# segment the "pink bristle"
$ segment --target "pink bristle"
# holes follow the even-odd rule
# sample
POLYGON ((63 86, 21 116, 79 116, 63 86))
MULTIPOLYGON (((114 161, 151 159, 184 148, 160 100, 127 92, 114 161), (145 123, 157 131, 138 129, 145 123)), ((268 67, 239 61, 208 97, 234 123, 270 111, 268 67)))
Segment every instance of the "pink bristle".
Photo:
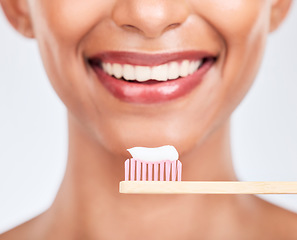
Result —
POLYGON ((141 162, 138 160, 136 160, 137 167, 136 165, 137 171, 136 169, 137 173, 136 171, 137 176, 136 179, 138 181, 140 181, 141 173, 141 162))
POLYGON ((182 165, 182 164, 178 159, 178 170, 177 174, 178 172, 178 177, 177 177, 179 182, 180 180, 181 182, 182 165))
POLYGON ((148 181, 152 181, 152 174, 153 176, 152 169, 152 163, 149 163, 148 166, 148 181))
POLYGON ((170 161, 166 161, 166 181, 170 181, 170 172, 171 162, 170 161))
POLYGON ((142 162, 142 181, 146 181, 146 172, 147 164, 144 162, 142 162))
POLYGON ((167 181, 181 181, 182 169, 182 164, 179 160, 171 162, 170 160, 152 163, 148 162, 143 162, 137 159, 132 158, 125 161, 125 181, 152 181, 152 180, 157 181, 164 181, 164 179, 167 181), (130 177, 129 175, 130 172, 130 177))
POLYGON ((176 161, 175 161, 173 162, 172 163, 172 176, 171 180, 174 181, 176 181, 176 161))
POLYGON ((130 181, 134 181, 135 179, 135 161, 132 157, 131 159, 131 163, 130 176, 130 181))
POLYGON ((128 158, 125 162, 125 181, 128 181, 129 179, 129 160, 128 158))
POLYGON ((164 162, 161 162, 160 165, 160 181, 164 181, 164 162))
POLYGON ((158 163, 154 163, 154 181, 158 181, 158 176, 159 170, 158 172, 159 169, 158 168, 159 164, 158 163))

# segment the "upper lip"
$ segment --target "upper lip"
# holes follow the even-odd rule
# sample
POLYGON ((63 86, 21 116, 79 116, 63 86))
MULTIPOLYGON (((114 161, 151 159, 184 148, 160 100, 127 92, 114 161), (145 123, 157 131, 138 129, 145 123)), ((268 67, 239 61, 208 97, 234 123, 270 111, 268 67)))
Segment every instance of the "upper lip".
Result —
POLYGON ((102 52, 95 55, 89 58, 89 62, 104 62, 135 65, 148 66, 155 66, 165 64, 169 62, 175 61, 190 60, 198 60, 208 58, 217 58, 217 54, 210 53, 205 51, 184 51, 168 53, 159 53, 151 54, 134 52, 116 51, 110 51, 106 52, 102 52))

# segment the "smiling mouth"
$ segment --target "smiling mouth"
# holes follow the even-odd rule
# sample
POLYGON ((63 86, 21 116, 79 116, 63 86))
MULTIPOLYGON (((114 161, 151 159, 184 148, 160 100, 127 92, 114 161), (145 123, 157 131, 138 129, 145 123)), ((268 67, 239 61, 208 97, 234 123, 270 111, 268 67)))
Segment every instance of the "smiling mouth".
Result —
POLYGON ((179 59, 171 61, 161 64, 157 65, 156 62, 151 66, 149 62, 145 63, 139 64, 138 65, 136 60, 132 65, 129 58, 127 62, 122 63, 121 59, 117 62, 113 59, 104 59, 105 56, 103 54, 103 59, 98 56, 89 59, 89 64, 94 68, 99 68, 105 72, 108 75, 119 80, 123 80, 127 82, 136 83, 155 84, 159 82, 163 82, 187 77, 193 74, 201 68, 205 64, 209 62, 214 62, 217 58, 213 56, 208 56, 195 59, 191 56, 187 59, 179 59))
POLYGON ((200 51, 185 51, 181 52, 158 54, 146 54, 130 52, 104 52, 92 57, 88 59, 89 64, 96 74, 99 81, 112 95, 120 100, 125 102, 146 104, 166 102, 186 95, 202 82, 204 76, 217 60, 218 55, 200 51))
POLYGON ((160 82, 168 81, 186 77, 193 74, 197 71, 206 63, 215 60, 212 58, 206 58, 208 57, 196 60, 191 60, 173 61, 163 64, 155 66, 149 66, 126 64, 106 62, 96 59, 97 60, 91 59, 90 64, 94 67, 98 67, 102 69, 105 73, 117 79, 135 83, 139 83, 152 84, 160 82))

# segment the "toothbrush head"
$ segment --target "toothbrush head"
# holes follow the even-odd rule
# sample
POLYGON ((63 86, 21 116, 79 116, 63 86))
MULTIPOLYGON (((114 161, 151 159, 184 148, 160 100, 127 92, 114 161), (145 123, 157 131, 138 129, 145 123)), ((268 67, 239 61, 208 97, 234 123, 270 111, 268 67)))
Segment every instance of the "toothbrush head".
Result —
POLYGON ((149 162, 145 162, 133 158, 125 160, 125 181, 165 181, 163 180, 170 181, 181 181, 182 164, 179 160, 175 161, 171 161, 167 160, 168 161, 154 162, 155 163, 149 162))
POLYGON ((171 161, 169 160, 165 160, 157 162, 147 162, 132 158, 125 161, 125 181, 171 181, 181 181, 182 163, 178 160, 171 161))
POLYGON ((178 152, 174 147, 169 145, 159 147, 155 148, 137 147, 127 149, 133 157, 125 161, 125 181, 165 181, 163 180, 170 181, 181 181, 181 175, 182 165, 178 158, 178 152))

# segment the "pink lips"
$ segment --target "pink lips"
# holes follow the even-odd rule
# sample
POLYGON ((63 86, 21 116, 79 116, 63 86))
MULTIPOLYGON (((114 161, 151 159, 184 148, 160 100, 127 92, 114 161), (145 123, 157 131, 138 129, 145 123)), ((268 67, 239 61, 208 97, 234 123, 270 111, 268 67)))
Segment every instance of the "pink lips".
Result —
POLYGON ((216 56, 205 52, 189 51, 187 52, 181 52, 166 54, 144 54, 129 52, 105 52, 97 55, 89 59, 92 67, 97 75, 99 80, 108 91, 114 96, 122 101, 133 103, 140 103, 145 104, 165 102, 171 100, 176 99, 185 95, 192 91, 202 81, 203 77, 215 61, 216 56), (181 61, 186 59, 195 60, 204 59, 204 64, 195 72, 191 75, 173 80, 170 80, 162 82, 151 80, 142 83, 134 82, 130 82, 112 77, 103 71, 100 65, 100 62, 105 62, 136 65, 147 66, 154 66, 164 64, 173 61, 181 61))

